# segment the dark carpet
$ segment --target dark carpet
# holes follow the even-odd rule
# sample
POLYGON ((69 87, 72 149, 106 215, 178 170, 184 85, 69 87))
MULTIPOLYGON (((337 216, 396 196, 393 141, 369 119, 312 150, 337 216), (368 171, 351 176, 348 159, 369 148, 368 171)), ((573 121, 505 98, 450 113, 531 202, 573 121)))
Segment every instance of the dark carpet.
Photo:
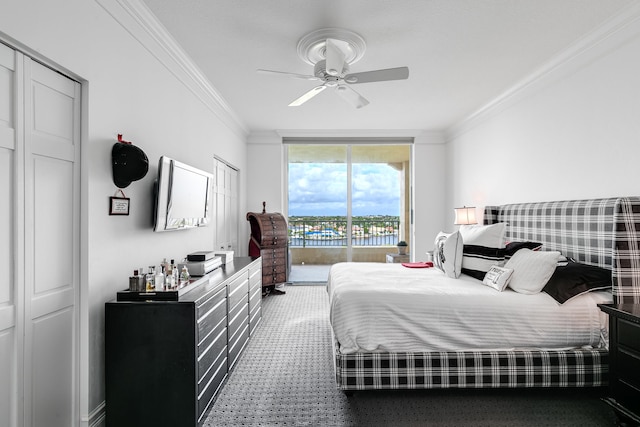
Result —
POLYGON ((522 389, 380 391, 358 392, 348 398, 335 387, 328 317, 328 300, 325 286, 305 286, 300 284, 286 286, 286 295, 269 295, 263 299, 263 319, 213 405, 204 424, 208 426, 449 426, 615 426, 615 418, 611 410, 599 398, 607 393, 605 389, 522 389))

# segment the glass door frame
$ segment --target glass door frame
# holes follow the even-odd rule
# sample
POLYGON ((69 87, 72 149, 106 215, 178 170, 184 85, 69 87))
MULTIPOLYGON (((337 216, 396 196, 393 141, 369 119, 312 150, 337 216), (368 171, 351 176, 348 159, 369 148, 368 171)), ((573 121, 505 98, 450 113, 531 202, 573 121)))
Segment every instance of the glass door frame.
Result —
POLYGON ((387 138, 356 138, 352 140, 348 138, 323 139, 317 138, 292 138, 288 140, 283 140, 283 202, 284 216, 289 219, 289 145, 311 145, 346 146, 347 185, 346 216, 347 227, 346 232, 347 239, 346 252, 346 261, 353 261, 353 218, 352 214, 353 206, 353 174, 352 151, 353 146, 360 145, 382 146, 403 145, 408 146, 408 153, 409 177, 403 177, 406 185, 402 193, 408 206, 404 213, 400 211, 400 218, 404 218, 398 230, 398 241, 400 236, 413 237, 414 224, 413 217, 413 198, 414 156, 414 143, 413 138, 402 138, 395 140, 387 138))

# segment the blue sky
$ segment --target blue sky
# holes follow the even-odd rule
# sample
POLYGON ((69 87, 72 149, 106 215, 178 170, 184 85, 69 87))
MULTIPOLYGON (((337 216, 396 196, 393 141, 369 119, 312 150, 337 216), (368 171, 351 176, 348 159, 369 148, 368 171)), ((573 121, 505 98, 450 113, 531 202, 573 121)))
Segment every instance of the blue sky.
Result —
MULTIPOLYGON (((289 168, 289 216, 309 216, 346 215, 347 181, 347 166, 343 163, 290 163, 289 168)), ((385 164, 353 164, 353 174, 352 215, 356 216, 369 215, 399 215, 400 207, 400 172, 385 164)))

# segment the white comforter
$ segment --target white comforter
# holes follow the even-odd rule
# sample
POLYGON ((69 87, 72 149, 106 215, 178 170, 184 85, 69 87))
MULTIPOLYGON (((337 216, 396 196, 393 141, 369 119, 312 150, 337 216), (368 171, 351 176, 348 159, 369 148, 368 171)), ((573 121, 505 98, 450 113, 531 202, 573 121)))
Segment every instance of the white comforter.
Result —
POLYGON ((599 345, 602 329, 606 327, 606 318, 595 304, 611 301, 611 292, 593 292, 574 298, 561 306, 546 293, 524 295, 508 290, 499 292, 466 275, 458 279, 449 278, 435 268, 408 268, 398 264, 366 263, 338 263, 331 268, 328 284, 331 324, 342 353, 365 352, 403 352, 522 349, 528 348, 563 349, 599 345))

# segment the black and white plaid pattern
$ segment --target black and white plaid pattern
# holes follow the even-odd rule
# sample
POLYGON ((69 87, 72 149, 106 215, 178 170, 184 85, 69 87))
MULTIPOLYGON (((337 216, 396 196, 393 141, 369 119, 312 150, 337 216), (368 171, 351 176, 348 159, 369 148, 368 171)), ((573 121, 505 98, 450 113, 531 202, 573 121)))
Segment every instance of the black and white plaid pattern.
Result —
POLYGON ((484 214, 484 224, 507 222, 506 239, 516 241, 534 241, 543 243, 543 250, 555 250, 579 262, 594 265, 612 270, 612 290, 616 302, 640 303, 640 199, 636 197, 530 203, 505 205, 496 207, 487 205, 484 214))
MULTIPOLYGON (((376 353, 340 354, 338 342, 334 344, 337 386, 342 390, 436 388, 461 387, 474 388, 485 387, 576 387, 607 385, 608 380, 608 349, 578 349, 562 351, 525 350, 482 352, 376 353)), ((506 240, 542 242, 544 250, 555 250, 578 261, 612 270, 612 289, 616 302, 640 303, 640 197, 600 199, 516 204, 498 206, 486 206, 484 214, 484 223, 508 222, 506 240)))
POLYGON ((336 379, 340 390, 395 389, 472 388, 560 387, 594 387, 606 385, 608 376, 608 352, 602 348, 593 350, 545 351, 497 351, 406 353, 355 353, 341 356, 336 359, 336 379))

